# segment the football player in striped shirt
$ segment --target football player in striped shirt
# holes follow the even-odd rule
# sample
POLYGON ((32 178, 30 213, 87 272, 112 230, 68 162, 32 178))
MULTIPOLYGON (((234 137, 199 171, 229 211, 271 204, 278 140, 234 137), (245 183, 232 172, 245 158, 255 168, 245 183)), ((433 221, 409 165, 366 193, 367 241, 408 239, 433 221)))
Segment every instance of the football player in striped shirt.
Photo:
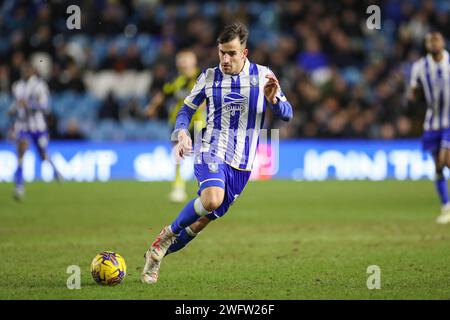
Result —
POLYGON ((248 51, 246 44, 248 37, 247 28, 241 23, 234 23, 225 27, 218 39, 218 52, 220 63, 218 67, 205 69, 198 78, 195 85, 178 114, 172 138, 178 141, 176 148, 179 157, 183 158, 193 153, 192 142, 188 129, 192 116, 200 105, 205 101, 207 110, 206 126, 200 133, 201 137, 196 139, 194 169, 199 188, 197 197, 188 202, 173 222, 162 230, 145 254, 145 263, 141 279, 145 283, 153 284, 157 281, 161 261, 166 254, 174 252, 182 248, 213 220, 222 217, 241 193, 249 179, 255 154, 267 104, 275 115, 286 121, 292 118, 293 110, 280 88, 278 80, 268 67, 251 63, 247 58, 248 51))
POLYGON ((424 150, 428 151, 432 154, 435 164, 436 171, 435 184, 436 188, 441 204, 441 213, 437 218, 436 222, 440 224, 445 224, 450 222, 450 205, 446 180, 443 173, 444 167, 450 167, 450 55, 445 49, 445 42, 441 32, 430 32, 426 35, 425 42, 427 55, 414 63, 411 72, 410 89, 410 99, 414 101, 417 97, 419 90, 423 90, 426 99, 427 109, 423 126, 422 145, 424 150))
POLYGON ((10 111, 10 115, 14 117, 13 135, 15 136, 17 143, 17 151, 18 165, 15 174, 15 183, 14 198, 18 200, 22 199, 24 195, 23 158, 30 141, 35 145, 42 161, 47 160, 54 169, 55 177, 61 181, 61 176, 47 154, 47 146, 49 140, 45 116, 49 109, 49 101, 50 99, 48 87, 44 80, 38 77, 30 63, 26 61, 21 68, 21 79, 13 84, 12 90, 14 98, 13 106, 10 111))

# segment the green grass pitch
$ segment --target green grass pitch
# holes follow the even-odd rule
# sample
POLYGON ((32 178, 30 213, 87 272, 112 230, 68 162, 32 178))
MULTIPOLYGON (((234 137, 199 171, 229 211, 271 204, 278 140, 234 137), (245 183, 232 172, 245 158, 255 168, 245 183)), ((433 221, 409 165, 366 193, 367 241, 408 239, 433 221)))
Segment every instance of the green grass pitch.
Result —
MULTIPOLYGON (((183 250, 169 256, 163 261, 159 282, 152 286, 141 284, 139 278, 144 259, 143 253, 162 227, 174 219, 182 205, 167 202, 170 183, 117 182, 104 183, 33 183, 27 185, 27 196, 21 204, 11 199, 12 184, 0 183, 0 299, 450 299, 450 225, 442 226, 434 223, 439 211, 439 205, 431 181, 383 182, 305 182, 285 181, 251 182, 226 216, 214 222, 183 250), (128 274, 123 283, 115 287, 101 287, 94 283, 89 271, 90 262, 96 254, 105 250, 116 251, 124 257, 128 268, 128 274), (69 290, 66 286, 68 265, 79 265, 81 269, 81 290, 69 290), (369 290, 366 285, 369 275, 366 268, 375 264, 381 269, 381 290, 369 290)), ((189 185, 189 194, 193 197, 197 188, 192 181, 189 185)))

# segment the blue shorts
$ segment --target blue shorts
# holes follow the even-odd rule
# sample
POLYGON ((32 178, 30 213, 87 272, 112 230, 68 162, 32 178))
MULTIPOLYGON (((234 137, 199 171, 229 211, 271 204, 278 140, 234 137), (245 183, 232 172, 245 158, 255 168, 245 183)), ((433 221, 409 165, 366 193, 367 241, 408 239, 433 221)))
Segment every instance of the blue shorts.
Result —
POLYGON ((224 199, 220 207, 211 213, 205 216, 212 220, 213 220, 222 216, 227 212, 229 208, 240 194, 249 180, 251 173, 250 171, 244 171, 236 169, 225 163, 209 163, 203 162, 199 164, 194 164, 194 172, 199 185, 198 195, 200 195, 202 190, 208 187, 212 187, 213 186, 223 188, 225 191, 224 199))
POLYGON ((438 153, 441 148, 450 149, 450 129, 444 129, 440 130, 433 130, 425 131, 421 137, 422 149, 428 151, 434 154, 438 153))
POLYGON ((49 139, 48 134, 46 131, 40 132, 36 132, 22 131, 22 130, 18 132, 17 136, 17 140, 27 140, 33 142, 39 149, 44 150, 47 148, 49 139))

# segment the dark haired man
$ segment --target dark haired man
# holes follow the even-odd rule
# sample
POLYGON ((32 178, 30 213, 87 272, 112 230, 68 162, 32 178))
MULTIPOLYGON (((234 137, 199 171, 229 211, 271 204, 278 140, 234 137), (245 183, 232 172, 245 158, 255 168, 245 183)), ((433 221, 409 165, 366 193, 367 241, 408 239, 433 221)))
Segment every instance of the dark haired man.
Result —
POLYGON ((427 55, 414 63, 412 69, 410 85, 410 99, 415 101, 419 90, 423 90, 426 100, 427 106, 427 110, 423 126, 422 145, 424 150, 428 151, 432 154, 435 164, 435 185, 441 204, 441 213, 435 221, 439 224, 445 224, 450 222, 450 204, 448 195, 447 184, 443 171, 444 167, 450 167, 450 55, 445 49, 445 40, 440 32, 433 31, 427 33, 425 40, 427 55))
POLYGON ((161 261, 166 254, 174 252, 182 248, 200 232, 211 221, 224 215, 230 206, 241 193, 249 178, 256 153, 260 131, 262 127, 267 103, 275 115, 286 121, 290 120, 293 115, 292 107, 286 99, 280 88, 278 80, 269 68, 252 63, 247 59, 248 51, 246 44, 248 37, 247 28, 241 23, 234 23, 225 27, 218 40, 219 67, 205 69, 198 78, 194 87, 177 116, 175 129, 172 136, 177 142, 177 153, 182 159, 192 153, 192 142, 188 130, 192 116, 201 103, 206 100, 207 113, 206 128, 201 131, 201 137, 196 145, 194 168, 199 187, 199 197, 191 200, 181 211, 173 223, 164 227, 145 254, 146 260, 141 278, 142 282, 151 284, 157 281, 161 261))

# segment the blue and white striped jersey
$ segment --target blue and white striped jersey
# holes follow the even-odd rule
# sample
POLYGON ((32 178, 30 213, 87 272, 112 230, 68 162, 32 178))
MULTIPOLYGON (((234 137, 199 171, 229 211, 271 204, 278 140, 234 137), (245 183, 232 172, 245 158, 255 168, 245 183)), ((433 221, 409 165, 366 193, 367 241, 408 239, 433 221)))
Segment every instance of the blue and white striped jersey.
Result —
POLYGON ((424 91, 427 103, 427 109, 423 127, 426 130, 437 130, 450 127, 450 56, 448 52, 444 50, 443 59, 439 62, 435 62, 431 54, 428 54, 414 63, 412 67, 410 83, 410 88, 416 88, 420 83, 424 91))
POLYGON ((27 106, 27 108, 16 107, 16 119, 14 128, 16 132, 22 131, 31 132, 43 132, 47 130, 47 127, 45 119, 45 114, 49 107, 49 90, 47 84, 41 79, 35 75, 33 75, 27 80, 19 80, 14 84, 12 89, 16 105, 21 100, 25 102, 27 106))
MULTIPOLYGON (((235 168, 242 170, 250 171, 256 154, 260 131, 263 126, 267 102, 264 93, 264 86, 268 80, 264 77, 272 72, 269 68, 252 63, 246 59, 243 69, 238 75, 229 75, 222 72, 220 66, 206 69, 202 72, 190 94, 184 101, 185 105, 177 116, 176 130, 187 128, 191 119, 191 115, 206 99, 207 116, 205 129, 203 129, 200 150, 202 154, 206 153, 214 156, 235 168)), ((278 103, 274 105, 269 104, 276 115, 286 121, 292 118, 292 108, 280 89, 277 94, 278 103)))

